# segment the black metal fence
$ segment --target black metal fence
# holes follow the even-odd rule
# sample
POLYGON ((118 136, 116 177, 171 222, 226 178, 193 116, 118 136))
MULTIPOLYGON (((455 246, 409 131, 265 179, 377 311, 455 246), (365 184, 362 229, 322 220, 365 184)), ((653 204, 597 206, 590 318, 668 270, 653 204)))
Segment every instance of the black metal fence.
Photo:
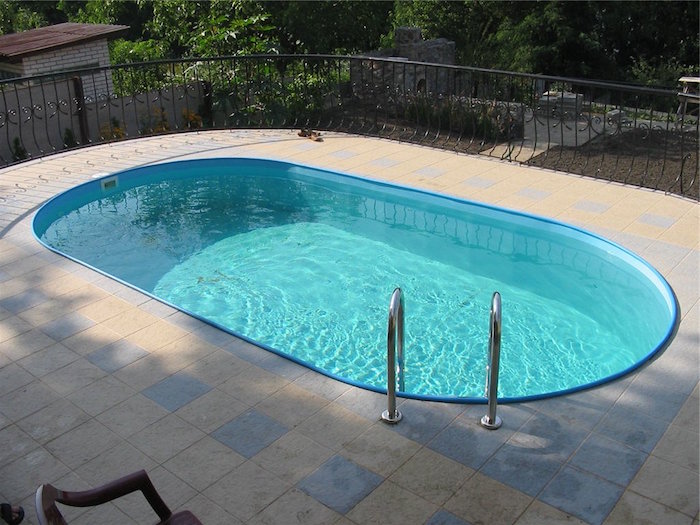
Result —
POLYGON ((316 55, 269 55, 162 61, 88 69, 0 81, 0 167, 69 149, 124 139, 200 129, 269 128, 311 128, 377 136, 492 157, 675 193, 699 200, 698 159, 698 97, 673 91, 582 80, 378 58, 316 55))

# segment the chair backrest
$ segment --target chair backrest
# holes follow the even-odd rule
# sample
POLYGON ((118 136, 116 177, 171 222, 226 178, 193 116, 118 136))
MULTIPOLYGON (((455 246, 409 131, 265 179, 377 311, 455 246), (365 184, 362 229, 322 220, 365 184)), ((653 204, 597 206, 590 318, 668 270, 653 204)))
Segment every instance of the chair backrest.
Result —
POLYGON ((49 484, 39 486, 35 496, 35 504, 39 525, 68 525, 56 506, 55 502, 58 495, 58 489, 49 484))
POLYGON ((38 487, 35 498, 36 509, 39 525, 68 525, 56 505, 57 502, 68 506, 81 507, 100 505, 136 491, 141 491, 152 508, 161 520, 159 524, 173 524, 178 523, 196 525, 201 525, 200 521, 188 511, 173 514, 157 492, 145 471, 141 470, 133 473, 94 489, 76 492, 62 491, 49 484, 45 484, 38 487))

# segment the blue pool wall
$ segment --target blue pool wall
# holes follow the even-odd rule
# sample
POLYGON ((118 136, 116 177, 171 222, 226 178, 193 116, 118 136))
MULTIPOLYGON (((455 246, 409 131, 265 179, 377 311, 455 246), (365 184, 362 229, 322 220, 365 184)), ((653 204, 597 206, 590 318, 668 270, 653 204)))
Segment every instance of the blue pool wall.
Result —
MULTIPOLYGON (((170 169, 175 172, 175 178, 187 178, 191 176, 191 168, 203 169, 225 165, 235 162, 246 167, 285 166, 290 173, 303 174, 305 169, 316 175, 332 178, 339 177, 348 185, 368 185, 376 187, 378 191, 400 192, 418 198, 443 199, 457 206, 466 204, 476 207, 502 221, 504 215, 528 225, 538 224, 554 228, 560 233, 564 231, 573 238, 583 242, 600 244, 617 250, 634 262, 634 267, 653 281, 657 281, 666 301, 672 321, 658 345, 633 365, 619 372, 592 382, 566 389, 534 395, 515 397, 499 397, 499 403, 525 402, 564 395, 585 390, 616 380, 647 364, 657 356, 669 345, 678 329, 680 308, 675 293, 664 277, 644 259, 620 245, 583 229, 544 217, 420 189, 392 183, 363 178, 352 174, 328 170, 311 166, 267 159, 231 157, 189 160, 152 164, 113 173, 82 183, 51 198, 37 211, 33 219, 33 233, 38 242, 48 249, 104 275, 204 322, 231 334, 243 340, 329 377, 354 386, 380 393, 386 393, 386 389, 351 380, 324 370, 269 346, 258 342, 195 313, 166 301, 145 290, 59 250, 44 242, 42 237, 51 223, 66 212, 111 192, 123 191, 161 178, 163 169, 170 169), (109 180, 117 180, 116 186, 102 190, 102 184, 109 180)), ((397 393, 402 397, 420 400, 459 403, 472 403, 483 404, 487 402, 486 397, 451 397, 429 396, 419 394, 397 393)))

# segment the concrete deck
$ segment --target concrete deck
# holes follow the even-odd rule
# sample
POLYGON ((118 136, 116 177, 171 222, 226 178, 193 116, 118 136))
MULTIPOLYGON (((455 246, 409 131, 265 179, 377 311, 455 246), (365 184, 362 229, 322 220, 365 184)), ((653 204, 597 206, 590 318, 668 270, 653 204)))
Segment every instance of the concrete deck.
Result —
MULTIPOLYGON (((221 131, 183 134, 127 141, 52 156, 0 171, 0 500, 23 504, 28 513, 24 523, 36 523, 33 494, 39 483, 49 482, 68 490, 81 490, 144 467, 167 502, 174 508, 190 508, 205 524, 472 524, 627 523, 698 524, 699 361, 699 203, 660 193, 405 144, 338 134, 325 134, 323 142, 312 142, 288 131, 221 131), (32 214, 46 198, 96 175, 157 161, 195 156, 249 156, 282 159, 425 188, 550 217, 584 227, 613 240, 644 257, 666 277, 679 297, 682 319, 676 339, 661 356, 637 372, 606 386, 556 399, 498 407, 505 426, 491 433, 476 424, 485 407, 403 401, 404 421, 392 428, 378 421, 386 398, 327 378, 239 340, 43 248, 31 235, 32 214), (186 400, 174 400, 183 389, 193 393, 186 400)), ((153 523, 140 494, 100 508, 67 510, 70 524, 153 523)))

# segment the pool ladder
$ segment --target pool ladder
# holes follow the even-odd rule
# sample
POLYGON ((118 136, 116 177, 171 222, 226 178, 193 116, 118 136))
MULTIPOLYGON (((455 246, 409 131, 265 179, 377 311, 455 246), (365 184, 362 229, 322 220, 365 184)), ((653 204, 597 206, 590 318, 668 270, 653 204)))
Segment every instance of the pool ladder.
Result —
MULTIPOLYGON (((387 342, 387 390, 388 408, 381 415, 381 420, 389 424, 397 424, 403 417, 396 405, 397 377, 399 391, 405 391, 404 368, 404 302, 402 293, 400 288, 396 288, 392 295, 389 308, 387 342)), ((493 293, 491 305, 489 335, 489 356, 488 360, 485 393, 488 403, 488 412, 480 420, 481 425, 490 430, 498 429, 502 424, 501 418, 497 416, 497 399, 501 338, 501 297, 498 291, 493 293)))
POLYGON ((402 415, 396 406, 396 385, 398 376, 399 391, 404 391, 405 387, 404 376, 404 303, 401 288, 395 288, 390 301, 388 323, 387 348, 387 387, 388 409, 381 414, 382 421, 389 424, 396 424, 402 419, 402 415))
POLYGON ((488 413, 481 418, 480 422, 483 427, 490 430, 498 429, 502 424, 501 418, 497 416, 497 402, 498 380, 500 360, 501 332, 501 297, 498 291, 493 293, 490 316, 489 341, 489 355, 487 369, 487 374, 485 392, 488 402, 488 413))

